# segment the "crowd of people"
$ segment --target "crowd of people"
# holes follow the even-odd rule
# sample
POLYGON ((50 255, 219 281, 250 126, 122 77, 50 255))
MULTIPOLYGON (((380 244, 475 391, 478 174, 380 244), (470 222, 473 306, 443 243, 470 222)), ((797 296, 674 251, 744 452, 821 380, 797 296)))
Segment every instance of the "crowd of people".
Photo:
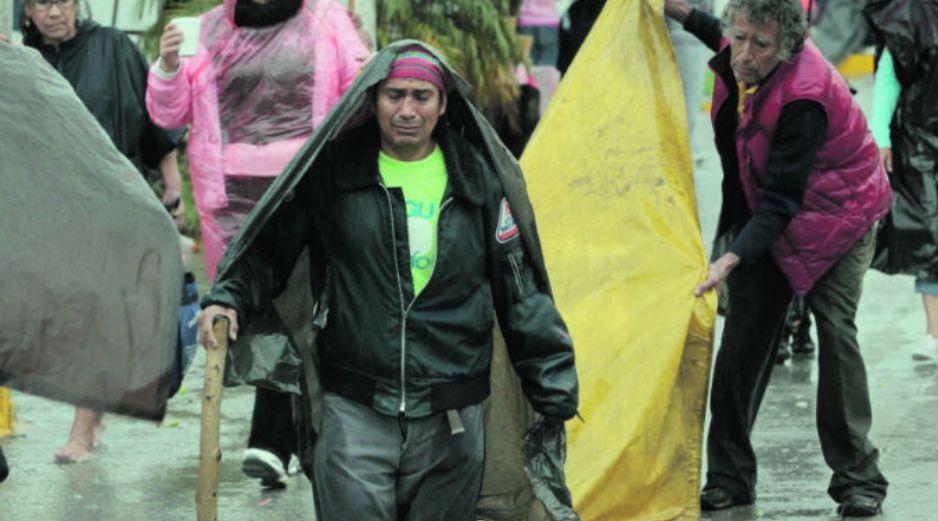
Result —
MULTIPOLYGON (((315 305, 323 416, 310 465, 317 519, 436 519, 471 519, 483 472, 483 400, 489 393, 492 333, 496 316, 529 403, 549 422, 560 424, 577 414, 578 389, 572 340, 550 295, 532 217, 512 212, 527 207, 525 190, 512 189, 472 137, 485 134, 472 119, 471 102, 455 86, 455 74, 433 47, 418 41, 395 47, 384 77, 372 85, 334 137, 311 157, 311 169, 280 200, 265 200, 266 217, 234 253, 224 255, 253 211, 375 55, 359 21, 334 0, 228 0, 202 15, 195 54, 179 56, 187 35, 173 23, 166 26, 152 65, 124 33, 83 18, 78 0, 21 0, 23 44, 36 49, 71 85, 119 150, 141 171, 160 173, 163 203, 179 224, 186 216, 176 149, 184 140, 211 290, 202 299, 201 341, 210 350, 217 345, 211 331, 215 317, 228 317, 233 340, 266 313, 288 284, 302 254, 308 251, 308 278, 315 305)), ((845 517, 879 514, 889 485, 878 466, 879 451, 869 438, 872 417, 866 370, 857 337, 856 313, 867 268, 913 275, 924 306, 928 331, 910 354, 918 362, 938 363, 938 111, 933 94, 938 65, 938 2, 931 0, 876 0, 868 2, 855 30, 838 42, 812 43, 805 6, 795 0, 729 0, 717 17, 709 0, 664 0, 664 10, 683 80, 688 124, 693 129, 702 103, 704 70, 708 64, 715 75, 710 116, 723 178, 718 250, 695 294, 725 292, 726 323, 713 369, 706 477, 699 501, 703 510, 720 510, 756 501, 757 461, 749 438, 774 366, 796 353, 818 353, 817 427, 824 458, 832 473, 827 491, 845 517), (878 44, 873 110, 869 122, 834 64, 859 41, 878 44), (811 312, 818 342, 811 340, 811 312)), ((533 83, 547 100, 605 2, 523 0, 518 15, 518 33, 528 38, 533 83)), ((242 470, 266 487, 287 487, 291 456, 298 455, 296 404, 289 394, 258 386, 242 470)), ((103 412, 78 407, 68 441, 54 456, 64 464, 90 458, 104 430, 103 412)), ((834 0, 817 7, 816 29, 833 18, 822 10, 839 8, 834 0)), ((0 451, 0 482, 7 473, 0 451)))

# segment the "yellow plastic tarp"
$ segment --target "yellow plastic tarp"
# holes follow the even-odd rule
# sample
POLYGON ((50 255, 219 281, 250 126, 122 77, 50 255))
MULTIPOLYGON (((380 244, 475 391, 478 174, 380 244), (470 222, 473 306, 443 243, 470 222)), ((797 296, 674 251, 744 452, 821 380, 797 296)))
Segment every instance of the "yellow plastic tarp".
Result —
POLYGON ((716 305, 713 292, 698 300, 692 289, 706 276, 707 263, 698 222, 681 82, 662 15, 663 0, 610 0, 559 88, 521 160, 534 207, 555 298, 573 336, 581 385, 581 414, 586 421, 570 421, 567 474, 576 509, 584 521, 615 520, 698 520, 702 435, 716 305))
POLYGON ((15 412, 9 389, 0 386, 0 437, 14 434, 14 428, 15 412))

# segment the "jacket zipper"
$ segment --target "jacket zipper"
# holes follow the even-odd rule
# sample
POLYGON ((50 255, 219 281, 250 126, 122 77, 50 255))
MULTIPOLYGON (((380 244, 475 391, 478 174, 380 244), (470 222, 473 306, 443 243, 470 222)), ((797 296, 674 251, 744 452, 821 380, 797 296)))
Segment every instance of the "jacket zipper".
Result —
MULTIPOLYGON (((406 349, 406 333, 407 318, 411 309, 419 294, 415 294, 411 301, 404 308, 403 303, 403 296, 402 283, 399 271, 397 271, 398 286, 402 304, 401 344, 402 353, 401 362, 401 380, 402 398, 400 412, 405 412, 406 389, 405 359, 406 349)), ((437 223, 437 240, 439 237, 439 229, 443 211, 452 201, 451 196, 441 204, 440 211, 440 217, 437 223)), ((427 283, 428 286, 436 267, 435 262, 427 283)), ((397 257, 395 251, 395 268, 398 269, 397 257)), ((393 212, 392 215, 392 231, 394 230, 393 223, 393 212)))
POLYGON ((520 274, 520 269, 515 258, 510 254, 508 254, 507 257, 512 270, 515 284, 517 288, 518 298, 523 298, 523 289, 522 280, 520 274))
MULTIPOLYGON (((442 221, 442 215, 445 209, 453 202, 453 198, 450 197, 443 201, 440 207, 436 233, 437 249, 437 258, 432 268, 430 276, 424 289, 428 286, 435 272, 436 266, 439 259, 439 246, 440 228, 442 221)), ((418 296, 416 293, 407 308, 408 313, 412 307, 418 296)))
POLYGON ((406 403, 405 369, 406 355, 406 326, 408 310, 409 306, 405 308, 400 271, 396 248, 396 228, 394 224, 393 203, 390 192, 382 182, 380 185, 384 191, 387 199, 391 234, 392 257, 394 264, 400 303, 401 319, 401 332, 400 341, 401 351, 400 374, 401 395, 400 412, 405 413, 406 403))

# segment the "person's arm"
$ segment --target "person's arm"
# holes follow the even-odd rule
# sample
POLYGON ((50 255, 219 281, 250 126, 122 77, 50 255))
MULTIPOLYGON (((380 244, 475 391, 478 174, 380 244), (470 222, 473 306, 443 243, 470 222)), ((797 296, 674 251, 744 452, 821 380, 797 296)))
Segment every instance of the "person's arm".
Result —
POLYGON ((178 229, 181 228, 186 216, 186 209, 184 201, 182 198, 182 180, 178 165, 178 153, 174 150, 165 155, 160 164, 159 168, 164 187, 164 193, 162 199, 163 205, 169 209, 172 217, 178 229))
POLYGON ((489 189, 484 211, 488 269, 496 313, 512 365, 519 376, 524 394, 537 412, 547 417, 559 420, 569 419, 576 414, 578 403, 578 382, 574 361, 573 343, 567 328, 550 296, 540 289, 518 228, 505 229, 498 224, 505 224, 503 206, 508 204, 501 186, 493 172, 486 175, 492 185, 489 189))
POLYGON ((332 11, 330 24, 334 37, 337 66, 337 71, 339 75, 339 87, 343 94, 354 81, 363 63, 370 58, 371 54, 358 30, 355 26, 351 14, 344 10, 336 9, 332 11))
POLYGON ((665 15, 682 24, 685 31, 689 32, 714 51, 719 51, 723 37, 719 18, 699 9, 694 8, 687 0, 665 0, 665 15))
POLYGON ((807 185, 807 180, 817 152, 823 143, 827 129, 827 116, 821 105, 813 101, 796 101, 784 107, 772 142, 765 174, 765 183, 759 205, 728 249, 726 254, 711 264, 707 279, 694 291, 697 296, 710 289, 721 287, 730 273, 738 264, 752 261, 765 254, 782 233, 801 208, 807 185))
MULTIPOLYGON (((181 198, 182 181, 178 165, 178 157, 176 147, 183 134, 183 130, 166 130, 159 127, 151 120, 145 106, 146 86, 148 75, 148 65, 137 46, 124 33, 118 32, 119 38, 116 44, 123 59, 122 64, 127 69, 128 91, 132 91, 134 100, 143 112, 142 130, 136 133, 142 161, 145 166, 159 170, 164 185, 163 204, 170 212, 177 227, 181 228, 185 215, 185 205, 181 198)), ((122 95, 130 95, 130 92, 122 92, 122 95)))
POLYGON ((901 87, 896 76, 893 59, 888 49, 884 49, 879 61, 878 67, 874 79, 874 88, 870 124, 871 131, 880 151, 881 158, 887 171, 892 173, 892 149, 890 131, 890 124, 897 105, 901 87))
POLYGON ((373 52, 374 48, 374 39, 373 37, 364 26, 363 21, 359 15, 350 11, 349 15, 356 30, 356 32, 360 40, 369 53, 373 52))
POLYGON ((165 128, 180 128, 191 122, 191 88, 188 76, 185 71, 185 64, 180 60, 178 52, 183 38, 182 32, 170 23, 164 30, 160 43, 160 57, 149 70, 146 94, 146 106, 151 119, 159 126, 165 128))

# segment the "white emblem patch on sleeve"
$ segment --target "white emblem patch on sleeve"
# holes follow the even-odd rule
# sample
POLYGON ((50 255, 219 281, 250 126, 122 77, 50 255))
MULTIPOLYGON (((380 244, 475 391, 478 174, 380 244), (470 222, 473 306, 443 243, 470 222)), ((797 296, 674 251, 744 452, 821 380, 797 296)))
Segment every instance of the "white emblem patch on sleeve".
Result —
POLYGON ((512 215, 510 207, 506 198, 503 198, 500 205, 499 217, 496 229, 496 240, 500 243, 506 243, 520 235, 520 231, 512 215))

